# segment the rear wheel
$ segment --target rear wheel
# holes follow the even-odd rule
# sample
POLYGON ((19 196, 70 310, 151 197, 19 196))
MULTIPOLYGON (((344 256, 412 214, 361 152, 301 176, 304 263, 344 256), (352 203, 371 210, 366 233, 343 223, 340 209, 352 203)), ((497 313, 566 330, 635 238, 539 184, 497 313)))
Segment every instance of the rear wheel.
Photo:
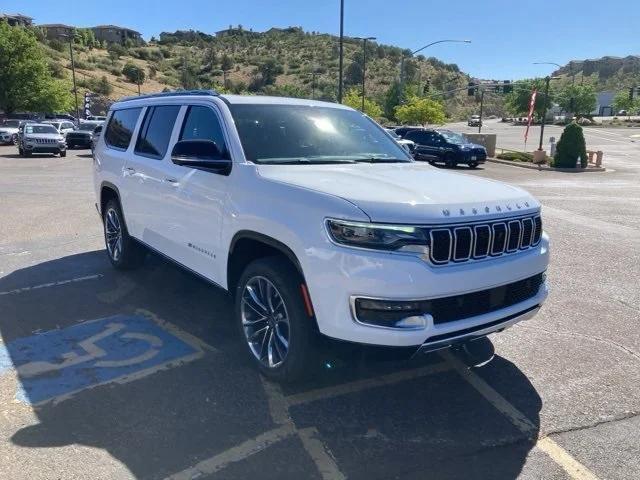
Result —
POLYGON ((247 351, 252 361, 264 375, 276 381, 289 382, 296 380, 307 370, 313 359, 315 351, 314 340, 315 334, 313 318, 306 311, 302 296, 303 281, 297 270, 283 257, 267 257, 252 262, 245 269, 236 288, 235 305, 236 320, 247 351))
POLYGON ((457 163, 456 162, 453 155, 451 153, 447 153, 445 156, 444 161, 445 159, 445 164, 448 168, 452 168, 456 167, 457 163))
POLYGON ((18 148, 18 152, 19 156, 24 156, 25 153, 23 148, 19 147, 18 148))
POLYGON ((468 164, 469 168, 474 169, 478 167, 478 163, 476 162, 472 162, 468 164))
POLYGON ((131 269, 140 266, 143 262, 146 255, 144 248, 129 236, 118 200, 112 199, 108 201, 103 214, 103 220, 105 243, 108 256, 113 266, 117 269, 131 269))

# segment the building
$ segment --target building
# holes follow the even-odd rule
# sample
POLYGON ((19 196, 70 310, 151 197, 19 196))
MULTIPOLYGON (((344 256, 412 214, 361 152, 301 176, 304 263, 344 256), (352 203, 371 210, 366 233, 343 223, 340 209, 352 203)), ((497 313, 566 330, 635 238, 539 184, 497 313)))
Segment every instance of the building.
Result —
POLYGON ((615 92, 611 91, 603 91, 597 93, 596 107, 592 113, 593 115, 604 116, 610 116, 615 115, 613 104, 615 92))
POLYGON ((20 14, 6 14, 0 13, 0 21, 5 21, 11 26, 31 26, 33 22, 33 18, 20 14))
POLYGON ((116 43, 124 45, 127 41, 131 41, 134 45, 139 45, 144 43, 140 32, 130 29, 113 25, 99 25, 101 26, 91 27, 92 30, 96 39, 108 43, 116 43))
POLYGON ((45 24, 39 26, 44 32, 47 39, 52 40, 56 40, 67 41, 68 38, 73 36, 75 32, 75 27, 62 24, 45 24))

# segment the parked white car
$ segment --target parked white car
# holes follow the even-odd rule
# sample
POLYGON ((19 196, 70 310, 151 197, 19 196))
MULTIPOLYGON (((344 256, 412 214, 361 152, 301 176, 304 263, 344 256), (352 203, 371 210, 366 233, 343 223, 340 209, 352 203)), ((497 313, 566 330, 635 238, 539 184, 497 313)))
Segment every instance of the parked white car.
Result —
POLYGON ((64 121, 53 120, 49 121, 45 121, 42 123, 52 124, 61 135, 66 136, 66 134, 75 130, 75 125, 69 121, 64 121))
POLYGON ((549 259, 549 238, 543 233, 539 203, 522 189, 486 179, 444 171, 414 160, 374 121, 347 106, 308 100, 254 96, 219 95, 214 92, 192 91, 133 97, 113 104, 94 152, 94 175, 97 206, 103 221, 107 254, 114 267, 121 269, 139 266, 150 248, 233 294, 234 316, 248 354, 265 376, 288 381, 304 375, 314 356, 317 335, 372 345, 410 348, 412 353, 430 351, 478 339, 535 315, 547 296, 545 273, 549 259))
POLYGON ((389 128, 385 128, 386 132, 400 145, 404 148, 410 153, 413 153, 416 145, 414 141, 410 140, 404 139, 397 134, 394 129, 389 128))
POLYGON ((0 144, 11 144, 16 143, 20 124, 20 120, 7 120, 0 125, 0 144))

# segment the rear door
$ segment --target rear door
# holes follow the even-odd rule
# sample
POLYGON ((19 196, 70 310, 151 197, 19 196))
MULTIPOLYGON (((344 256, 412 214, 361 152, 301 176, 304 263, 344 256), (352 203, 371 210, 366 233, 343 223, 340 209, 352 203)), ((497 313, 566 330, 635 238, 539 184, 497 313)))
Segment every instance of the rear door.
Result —
POLYGON ((165 179, 163 164, 169 154, 168 147, 171 142, 176 121, 181 105, 148 105, 141 114, 142 120, 132 143, 132 147, 124 167, 124 178, 127 201, 125 216, 131 234, 145 243, 165 254, 171 255, 171 246, 166 234, 167 221, 165 179))
POLYGON ((415 154, 419 160, 434 160, 438 158, 437 149, 435 146, 434 133, 426 131, 412 131, 404 138, 414 141, 416 144, 415 154))

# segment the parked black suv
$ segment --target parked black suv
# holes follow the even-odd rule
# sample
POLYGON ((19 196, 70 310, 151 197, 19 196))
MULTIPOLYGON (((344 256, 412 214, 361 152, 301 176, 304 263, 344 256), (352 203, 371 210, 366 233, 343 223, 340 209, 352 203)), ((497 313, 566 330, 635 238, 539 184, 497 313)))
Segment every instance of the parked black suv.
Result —
POLYGON ((447 130, 437 130, 424 129, 409 131, 403 138, 414 141, 416 145, 413 155, 416 160, 424 160, 430 163, 443 162, 449 167, 454 167, 458 164, 466 164, 471 168, 475 168, 480 164, 485 162, 487 156, 485 148, 480 145, 471 143, 468 138, 461 134, 447 130))

